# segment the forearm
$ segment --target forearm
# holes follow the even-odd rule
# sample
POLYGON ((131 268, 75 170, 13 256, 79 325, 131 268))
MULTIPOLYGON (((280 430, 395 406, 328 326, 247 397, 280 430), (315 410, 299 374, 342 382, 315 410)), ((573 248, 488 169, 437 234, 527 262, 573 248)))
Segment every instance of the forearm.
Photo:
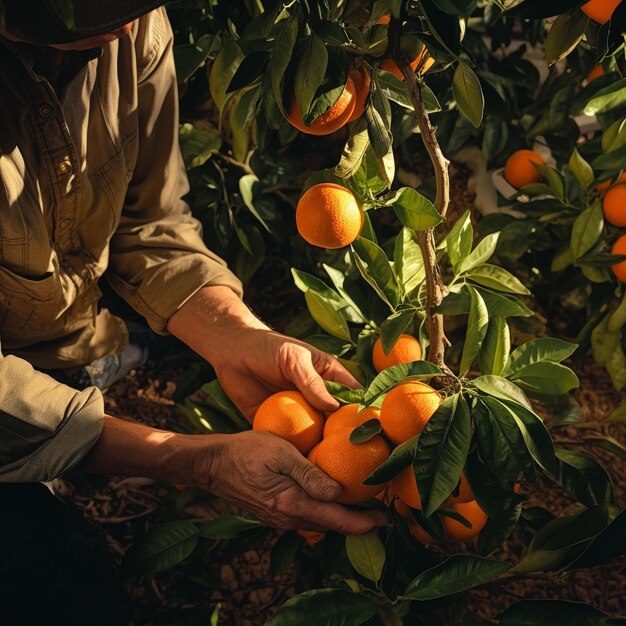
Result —
POLYGON ((214 365, 219 357, 232 351, 239 333, 254 328, 268 330, 267 326, 259 320, 230 288, 222 286, 208 286, 201 289, 180 308, 170 319, 167 327, 170 332, 214 365))
MULTIPOLYGON (((142 425, 105 415, 102 432, 98 440, 80 465, 80 469, 88 473, 108 475, 143 476, 171 482, 190 483, 194 474, 197 454, 202 448, 203 456, 210 455, 210 446, 219 444, 220 437, 216 435, 211 438, 174 433, 148 427, 142 425)), ((208 475, 205 482, 210 482, 208 475)))

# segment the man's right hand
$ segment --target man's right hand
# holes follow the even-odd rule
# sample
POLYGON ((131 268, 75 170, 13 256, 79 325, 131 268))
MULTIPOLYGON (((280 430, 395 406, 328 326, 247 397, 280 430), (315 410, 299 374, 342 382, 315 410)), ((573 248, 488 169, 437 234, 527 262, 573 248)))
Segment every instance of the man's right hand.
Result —
POLYGON ((198 485, 252 513, 267 525, 285 530, 300 529, 324 531, 331 530, 346 534, 363 534, 386 522, 386 515, 377 511, 353 511, 335 502, 341 495, 341 486, 312 464, 289 443, 269 433, 256 431, 249 431, 240 434, 204 436, 207 448, 196 451, 196 461, 193 466, 193 479, 198 485))
POLYGON ((105 415, 103 429, 99 439, 81 465, 84 471, 100 474, 150 477, 170 482, 197 485, 253 514, 266 524, 282 529, 331 530, 346 534, 362 534, 386 522, 386 515, 377 511, 354 511, 335 502, 341 496, 341 487, 302 455, 289 443, 269 433, 252 431, 229 435, 183 435, 155 429, 105 415))

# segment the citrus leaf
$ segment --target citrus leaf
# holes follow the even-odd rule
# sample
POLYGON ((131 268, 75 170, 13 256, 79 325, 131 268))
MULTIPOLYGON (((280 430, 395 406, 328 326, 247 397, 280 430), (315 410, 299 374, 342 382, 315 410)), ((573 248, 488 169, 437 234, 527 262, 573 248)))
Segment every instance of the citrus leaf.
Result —
POLYGON ((575 373, 569 368, 561 364, 547 361, 541 361, 519 369, 508 377, 518 386, 527 393, 537 397, 548 396, 557 396, 565 394, 579 386, 579 380, 575 373))
POLYGON ((151 530, 131 546, 124 557, 123 564, 123 569, 127 576, 132 576, 154 574, 171 568, 185 560, 193 551, 199 540, 199 532, 197 527, 189 521, 183 520, 169 523, 151 530))
POLYGON ((461 260, 458 266, 457 274, 462 274, 486 262, 494 253, 496 249, 500 233, 496 232, 488 235, 481 241, 471 253, 461 260))
POLYGON ((417 442, 419 436, 415 436, 410 439, 395 447, 388 458, 377 468, 373 472, 364 482, 364 484, 373 485, 381 484, 386 482, 395 476, 402 470, 411 465, 415 456, 417 442))
POLYGON ((435 376, 443 374, 442 370, 432 363, 422 360, 409 363, 400 364, 388 368, 379 373, 366 390, 363 401, 364 405, 368 406, 374 402, 379 396, 387 392, 397 385, 407 381, 407 379, 429 379, 435 376))
POLYGON ((323 82, 328 64, 328 54, 326 46, 321 39, 313 33, 306 39, 301 49, 297 50, 294 90, 302 118, 306 117, 316 92, 323 82))
POLYGON ((508 324, 503 316, 496 316, 489 319, 488 327, 479 356, 479 368, 482 375, 491 374, 499 375, 505 366, 509 355, 510 347, 510 334, 508 324))
POLYGON ((580 155, 579 151, 575 148, 573 151, 569 161, 569 167, 582 187, 586 190, 590 187, 594 180, 594 173, 590 164, 580 155))
POLYGON ((484 97, 479 79, 470 67, 461 60, 456 69, 453 78, 452 85, 454 97, 461 113, 477 128, 481 126, 484 110, 484 97))
POLYGON ((529 409, 533 408, 523 392, 519 387, 502 376, 492 375, 484 375, 472 380, 472 385, 481 391, 485 394, 493 396, 500 399, 509 400, 513 400, 529 409))
POLYGON ((589 23, 589 19, 581 10, 575 9, 558 16, 551 26, 545 41, 546 60, 551 65, 565 58, 577 45, 582 39, 589 23))
POLYGON ((422 573, 410 583, 401 595, 408 599, 423 601, 450 596, 486 583, 512 568, 510 563, 472 555, 455 555, 438 565, 422 573))
POLYGON ((604 226, 604 218, 601 204, 598 200, 580 213, 575 220, 572 227, 570 245, 571 257, 574 262, 581 257, 594 246, 600 237, 604 226))
POLYGON ((270 58, 269 67, 272 89, 276 103, 283 113, 283 93, 282 88, 283 78, 292 56, 298 33, 299 23, 297 18, 290 16, 279 25, 270 58))
MULTIPOLYGON (((522 284, 514 275, 499 266, 484 263, 471 269, 465 274, 465 278, 469 279, 479 284, 496 290, 501 292, 524 295, 530 295, 529 289, 522 284)), ((491 311, 488 305, 488 309, 491 311)))
POLYGON ((351 564, 358 573, 365 578, 377 584, 381 577, 386 558, 385 548, 375 529, 363 535, 348 535, 345 540, 346 551, 351 564))
POLYGON ((456 394, 447 398, 443 402, 427 422, 419 437, 415 458, 413 465, 421 498, 423 514, 427 517, 433 514, 450 495, 458 484, 467 456, 472 436, 471 422, 469 408, 463 396, 456 394))
POLYGON ((363 399, 364 393, 364 389, 353 389, 335 382, 325 380, 324 382, 327 389, 333 397, 341 402, 348 403, 360 403, 363 399))
POLYGON ((613 83, 602 89, 592 98, 588 101, 583 111, 587 115, 591 116, 610 111, 626 104, 626 78, 613 83))
POLYGON ((466 336, 463 348, 459 370, 461 376, 465 375, 468 371, 480 350, 487 331, 487 327, 489 320, 489 314, 484 301, 478 292, 472 287, 468 285, 467 289, 470 295, 470 308, 466 336))
POLYGON ((503 376, 509 376, 529 365, 544 361, 559 362, 571 356, 578 346, 573 343, 554 338, 537 338, 525 343, 517 348, 511 353, 507 364, 502 373, 503 376))
POLYGON ((437 211, 433 203, 424 196, 412 188, 404 187, 396 193, 393 206, 395 212, 403 226, 416 231, 423 231, 436 226, 442 221, 442 217, 437 211))
POLYGON ((407 328, 415 316, 415 309, 405 309, 388 317, 381 325, 381 333, 380 337, 384 354, 388 354, 395 344, 400 336, 407 328))
POLYGON ((380 422, 377 418, 373 418, 356 427, 350 434, 349 440, 353 443, 365 443, 382 432, 380 422))

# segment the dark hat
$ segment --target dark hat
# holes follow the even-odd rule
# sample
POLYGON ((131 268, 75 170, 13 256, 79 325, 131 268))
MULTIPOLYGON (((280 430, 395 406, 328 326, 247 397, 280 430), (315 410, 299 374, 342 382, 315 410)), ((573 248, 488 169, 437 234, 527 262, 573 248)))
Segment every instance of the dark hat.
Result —
POLYGON ((0 0, 0 9, 4 6, 4 28, 13 35, 31 43, 50 44, 67 43, 100 35, 114 30, 147 13, 158 6, 165 4, 166 0, 0 0))

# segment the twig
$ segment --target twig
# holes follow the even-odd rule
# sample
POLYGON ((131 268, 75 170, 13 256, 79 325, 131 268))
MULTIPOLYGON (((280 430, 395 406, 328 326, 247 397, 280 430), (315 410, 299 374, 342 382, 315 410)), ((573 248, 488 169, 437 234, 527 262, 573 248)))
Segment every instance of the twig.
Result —
POLYGON ((242 170, 247 174, 254 174, 254 173, 249 164, 249 159, 245 162, 240 162, 233 158, 218 151, 214 154, 225 162, 232 166, 242 170))
MULTIPOLYGON (((400 46, 401 22, 392 17, 389 29, 389 44, 392 56, 395 60, 405 79, 423 141, 434 169, 436 184, 436 193, 435 206, 440 215, 445 219, 450 199, 449 161, 444 156, 439 145, 434 128, 431 123, 422 96, 422 86, 400 46)), ((430 342, 428 350, 428 360, 434 363, 448 373, 449 371, 444 361, 444 357, 446 341, 443 315, 433 312, 441 303, 446 294, 446 289, 442 279, 439 264, 437 260, 434 228, 416 233, 424 261, 427 297, 426 310, 430 342)))

